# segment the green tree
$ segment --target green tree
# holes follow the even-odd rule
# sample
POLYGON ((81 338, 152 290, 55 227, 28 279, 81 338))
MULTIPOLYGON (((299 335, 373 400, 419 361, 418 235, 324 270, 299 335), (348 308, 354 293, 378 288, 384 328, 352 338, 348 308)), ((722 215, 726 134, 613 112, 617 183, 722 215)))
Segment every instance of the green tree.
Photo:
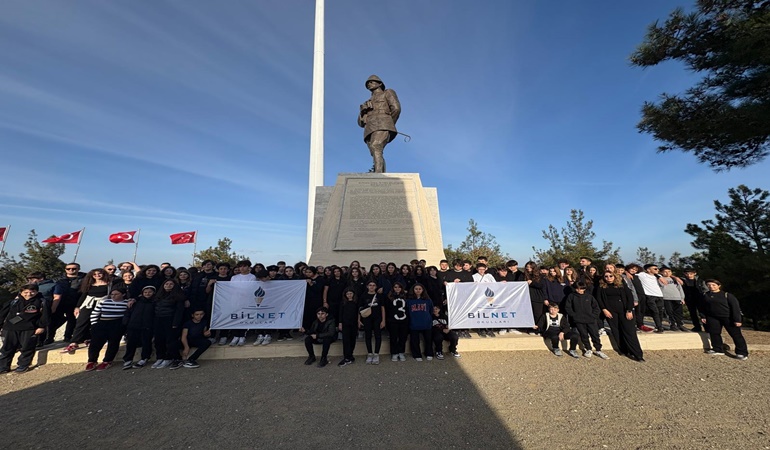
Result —
POLYGON ((545 250, 533 248, 535 260, 543 265, 554 265, 556 261, 563 258, 574 264, 583 256, 591 258, 595 264, 606 263, 615 263, 620 261, 619 248, 613 248, 612 242, 603 241, 600 249, 593 244, 596 236, 592 230, 593 220, 585 221, 583 210, 572 209, 570 213, 570 221, 559 231, 552 225, 542 232, 543 236, 550 244, 550 248, 545 250))
POLYGON ((675 150, 693 153, 700 162, 709 164, 716 171, 748 166, 765 159, 770 146, 770 3, 766 0, 698 0, 696 9, 689 13, 680 8, 674 10, 661 26, 658 21, 649 26, 645 39, 630 56, 631 64, 641 67, 651 67, 668 60, 681 61, 689 71, 702 74, 702 78, 682 95, 662 94, 658 103, 645 102, 642 108, 642 117, 637 129, 665 143, 658 148, 660 152, 675 150))
POLYGON ((465 239, 456 249, 449 245, 445 248, 445 256, 450 262, 455 259, 467 259, 473 262, 480 256, 487 256, 489 266, 497 266, 506 262, 510 258, 507 254, 503 254, 494 235, 480 231, 474 219, 470 219, 467 230, 468 234, 465 239))
POLYGON ((736 295, 741 303, 743 312, 752 322, 754 328, 767 328, 770 317, 770 254, 767 247, 770 241, 769 192, 759 189, 750 189, 743 185, 728 190, 729 204, 723 204, 718 199, 714 201, 716 212, 715 218, 702 221, 700 225, 694 224, 687 224, 685 231, 693 237, 692 246, 701 251, 693 256, 694 265, 703 277, 717 278, 723 283, 724 289, 736 295))
POLYGON ((26 282, 26 276, 32 272, 43 272, 47 278, 58 279, 64 272, 65 263, 59 258, 65 251, 65 244, 41 244, 34 229, 29 232, 27 240, 24 244, 25 252, 18 255, 18 260, 4 253, 0 262, 0 303, 14 296, 18 288, 26 282))
POLYGON ((234 267, 237 262, 241 260, 247 259, 245 256, 236 254, 232 249, 232 240, 226 237, 218 240, 216 247, 210 247, 195 254, 194 257, 195 265, 200 265, 202 261, 210 259, 218 263, 224 262, 229 264, 234 267))

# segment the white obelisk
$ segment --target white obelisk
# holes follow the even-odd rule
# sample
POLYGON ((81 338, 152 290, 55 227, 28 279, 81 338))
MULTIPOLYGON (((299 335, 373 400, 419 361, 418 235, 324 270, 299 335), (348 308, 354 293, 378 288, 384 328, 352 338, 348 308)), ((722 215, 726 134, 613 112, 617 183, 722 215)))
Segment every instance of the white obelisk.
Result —
POLYGON ((307 233, 306 248, 306 262, 311 259, 315 210, 316 188, 323 185, 323 157, 324 149, 323 145, 324 115, 324 0, 316 0, 314 50, 313 75, 311 115, 310 150, 308 198, 307 233))

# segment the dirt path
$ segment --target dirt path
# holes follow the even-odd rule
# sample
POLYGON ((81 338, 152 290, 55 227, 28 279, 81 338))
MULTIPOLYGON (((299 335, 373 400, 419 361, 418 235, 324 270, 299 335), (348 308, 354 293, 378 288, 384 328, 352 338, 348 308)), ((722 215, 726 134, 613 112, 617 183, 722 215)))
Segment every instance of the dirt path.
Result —
POLYGON ((770 385, 766 381, 770 360, 768 353, 754 352, 746 363, 725 357, 710 357, 699 351, 647 352, 644 365, 613 355, 610 360, 558 358, 545 352, 467 353, 459 360, 393 363, 388 360, 376 367, 358 363, 345 368, 304 366, 299 358, 202 362, 200 369, 154 370, 149 368, 127 371, 115 368, 99 373, 84 373, 80 365, 48 365, 22 375, 0 375, 0 401, 7 414, 2 426, 6 448, 98 447, 127 448, 143 445, 153 448, 335 448, 367 445, 376 448, 656 448, 770 448, 770 414, 765 404, 770 395, 770 385))

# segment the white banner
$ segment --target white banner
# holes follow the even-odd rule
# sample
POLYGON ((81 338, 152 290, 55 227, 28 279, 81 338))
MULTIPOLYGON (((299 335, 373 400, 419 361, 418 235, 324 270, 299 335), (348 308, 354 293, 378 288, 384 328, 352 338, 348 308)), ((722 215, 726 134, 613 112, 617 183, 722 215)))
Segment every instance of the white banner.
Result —
POLYGON ((481 283, 462 282, 446 284, 448 309, 449 327, 453 329, 504 328, 532 328, 534 324, 528 285, 526 282, 511 282, 481 283))
POLYGON ((303 280, 276 280, 278 281, 217 282, 215 285, 211 318, 211 329, 297 329, 301 326, 305 301, 305 295, 307 283, 303 280))

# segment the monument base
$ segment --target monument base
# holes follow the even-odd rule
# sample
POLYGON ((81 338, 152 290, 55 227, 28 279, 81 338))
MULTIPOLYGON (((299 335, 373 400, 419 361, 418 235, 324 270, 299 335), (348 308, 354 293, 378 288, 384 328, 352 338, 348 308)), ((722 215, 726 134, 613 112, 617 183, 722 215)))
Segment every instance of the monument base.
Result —
POLYGON ((419 174, 414 173, 343 173, 338 175, 335 187, 318 187, 316 193, 315 216, 313 231, 313 242, 309 265, 347 265, 355 259, 366 266, 384 261, 399 264, 408 263, 414 259, 425 259, 429 265, 437 265, 444 256, 436 188, 423 188, 419 174))

